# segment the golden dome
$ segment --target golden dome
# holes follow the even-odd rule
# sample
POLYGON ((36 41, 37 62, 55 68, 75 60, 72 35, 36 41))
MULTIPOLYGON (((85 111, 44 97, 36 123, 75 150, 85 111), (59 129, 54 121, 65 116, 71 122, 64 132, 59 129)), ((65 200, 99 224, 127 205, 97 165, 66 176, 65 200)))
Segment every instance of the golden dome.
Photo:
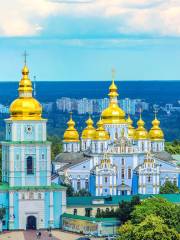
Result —
POLYGON ((75 123, 72 118, 72 114, 70 118, 70 119, 67 123, 68 127, 65 132, 64 135, 64 142, 79 142, 79 136, 78 132, 75 128, 75 123))
POLYGON ((97 124, 98 128, 96 130, 95 135, 93 140, 104 140, 102 141, 106 140, 109 140, 110 137, 108 132, 104 129, 103 125, 103 121, 100 119, 97 124))
POLYGON ((149 136, 151 141, 156 141, 164 139, 164 134, 160 127, 159 128, 160 122, 157 118, 155 114, 155 118, 152 122, 152 126, 153 125, 149 132, 149 136))
POLYGON ((89 115, 89 119, 86 121, 87 127, 83 130, 82 135, 82 139, 93 139, 95 135, 96 130, 95 129, 93 126, 93 121, 89 115))
POLYGON ((108 108, 105 109, 102 113, 102 119, 104 124, 114 124, 125 123, 125 113, 118 105, 117 96, 118 98, 117 87, 114 82, 114 80, 113 79, 111 86, 109 88, 109 94, 108 94, 110 98, 110 102, 108 108))
POLYGON ((32 93, 33 89, 32 90, 32 85, 31 81, 28 76, 29 72, 28 67, 25 65, 22 70, 22 74, 23 76, 19 84, 19 89, 18 87, 19 94, 19 98, 13 101, 10 107, 10 115, 12 120, 41 120, 42 110, 42 108, 40 104, 36 99, 32 97, 32 93))
POLYGON ((137 123, 138 126, 136 130, 135 128, 134 139, 137 140, 141 140, 148 139, 149 137, 147 130, 144 128, 145 123, 144 122, 141 117, 141 113, 140 116, 140 118, 137 123))
POLYGON ((128 137, 130 138, 134 138, 135 130, 135 129, 132 124, 133 124, 133 122, 131 118, 130 119, 130 115, 128 115, 128 117, 126 121, 128 125, 128 137))

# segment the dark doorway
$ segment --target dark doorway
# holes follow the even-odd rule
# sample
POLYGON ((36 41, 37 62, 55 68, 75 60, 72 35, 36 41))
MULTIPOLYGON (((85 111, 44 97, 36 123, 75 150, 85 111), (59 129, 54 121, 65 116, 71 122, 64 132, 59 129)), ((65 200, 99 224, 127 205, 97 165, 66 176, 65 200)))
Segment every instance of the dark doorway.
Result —
POLYGON ((35 230, 36 228, 36 217, 32 216, 28 216, 27 219, 27 227, 26 225, 27 230, 30 229, 31 229, 35 230))

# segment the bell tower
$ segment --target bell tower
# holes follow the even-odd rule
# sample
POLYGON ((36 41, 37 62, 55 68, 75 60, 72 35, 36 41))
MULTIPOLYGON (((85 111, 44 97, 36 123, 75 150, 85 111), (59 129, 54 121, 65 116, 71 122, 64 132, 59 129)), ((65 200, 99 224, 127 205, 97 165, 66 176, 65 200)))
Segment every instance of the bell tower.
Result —
POLYGON ((6 137, 4 142, 2 142, 2 181, 8 183, 10 187, 21 186, 49 186, 51 183, 51 171, 50 142, 47 141, 46 132, 46 124, 47 120, 42 118, 42 108, 40 104, 32 95, 33 90, 31 81, 29 78, 29 70, 26 64, 26 56, 25 59, 25 64, 22 70, 22 78, 19 83, 19 89, 18 87, 19 97, 13 101, 10 107, 10 118, 5 120, 6 126, 6 137))

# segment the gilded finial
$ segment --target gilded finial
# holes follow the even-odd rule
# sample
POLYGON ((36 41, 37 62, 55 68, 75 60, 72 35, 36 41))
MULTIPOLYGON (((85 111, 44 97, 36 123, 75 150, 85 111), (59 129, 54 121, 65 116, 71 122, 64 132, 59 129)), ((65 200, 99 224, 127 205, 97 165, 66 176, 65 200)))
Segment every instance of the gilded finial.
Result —
POLYGON ((142 108, 139 109, 140 119, 142 119, 142 108))
POLYGON ((24 58, 24 65, 26 65, 27 61, 27 57, 28 55, 26 51, 26 49, 23 54, 24 58))
POLYGON ((158 109, 156 108, 155 107, 154 112, 155 119, 157 119, 157 117, 158 109))
POLYGON ((114 68, 112 68, 112 80, 114 81, 115 80, 115 76, 116 72, 114 68))

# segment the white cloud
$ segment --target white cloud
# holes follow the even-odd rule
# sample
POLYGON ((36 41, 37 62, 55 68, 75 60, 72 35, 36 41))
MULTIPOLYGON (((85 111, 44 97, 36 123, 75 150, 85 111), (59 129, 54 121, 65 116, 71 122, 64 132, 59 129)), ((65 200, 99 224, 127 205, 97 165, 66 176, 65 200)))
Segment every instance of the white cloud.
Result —
MULTIPOLYGON (((29 0, 31 1, 23 0, 0 0, 0 20, 1 24, 0 27, 0 36, 29 36, 41 34, 42 31, 46 31, 46 21, 52 17, 53 17, 53 21, 58 21, 58 16, 63 16, 66 22, 70 16, 74 18, 76 25, 76 19, 84 19, 88 20, 90 26, 92 20, 98 21, 100 20, 112 24, 115 33, 136 34, 145 34, 165 36, 180 36, 180 0, 110 0, 42 0, 29 0)), ((86 27, 86 32, 94 33, 92 27, 88 29, 88 23, 86 27)), ((66 29, 66 34, 70 33, 70 29, 66 29)), ((59 29, 64 24, 60 22, 59 25, 59 29)), ((77 31, 81 31, 80 27, 77 31)))

